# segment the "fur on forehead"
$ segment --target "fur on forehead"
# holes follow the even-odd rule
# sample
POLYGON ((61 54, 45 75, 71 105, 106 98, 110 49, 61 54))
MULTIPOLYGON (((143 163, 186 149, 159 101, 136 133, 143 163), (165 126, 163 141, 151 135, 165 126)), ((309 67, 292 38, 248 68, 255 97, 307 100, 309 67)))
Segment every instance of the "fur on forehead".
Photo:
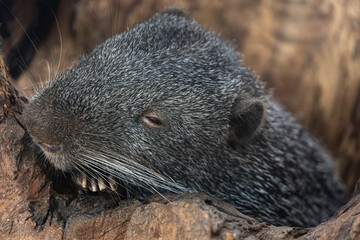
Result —
MULTIPOLYGON (((88 91, 90 93, 81 95, 94 95, 98 92, 102 92, 107 88, 127 91, 127 95, 146 98, 147 96, 158 97, 174 94, 190 101, 196 99, 200 104, 203 96, 203 100, 210 99, 216 104, 220 106, 224 103, 230 103, 237 98, 246 98, 262 94, 262 86, 247 69, 241 66, 241 60, 231 45, 223 42, 214 34, 199 26, 196 22, 177 11, 173 12, 165 12, 157 14, 148 20, 119 35, 112 37, 96 48, 89 54, 80 60, 77 66, 62 76, 62 86, 58 88, 63 90, 64 82, 72 90, 68 92, 88 91)), ((228 111, 230 106, 223 106, 228 111)), ((62 92, 61 95, 69 93, 62 92)))

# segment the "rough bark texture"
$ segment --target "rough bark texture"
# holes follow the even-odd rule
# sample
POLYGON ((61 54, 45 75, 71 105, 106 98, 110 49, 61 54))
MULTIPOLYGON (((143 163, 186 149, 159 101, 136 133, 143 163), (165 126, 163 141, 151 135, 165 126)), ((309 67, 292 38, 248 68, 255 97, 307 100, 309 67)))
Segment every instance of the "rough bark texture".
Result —
POLYGON ((49 184, 46 184, 46 180, 45 175, 41 173, 40 168, 35 164, 34 157, 30 152, 24 153, 24 131, 19 124, 17 120, 22 109, 25 99, 19 98, 17 92, 10 82, 4 62, 2 52, 0 52, 0 150, 0 239, 35 239, 44 238, 51 239, 51 237, 60 239, 62 231, 53 225, 46 228, 48 230, 39 233, 35 230, 36 224, 31 220, 30 205, 36 202, 43 211, 35 217, 46 219, 49 206, 49 184))
MULTIPOLYGON (((62 40, 62 52, 60 47, 58 31, 56 24, 26 73, 22 75, 16 85, 22 91, 30 86, 29 78, 37 82, 47 74, 47 60, 52 69, 47 80, 53 78, 59 65, 59 73, 74 62, 79 56, 107 37, 149 17, 166 6, 175 5, 182 7, 201 24, 221 34, 223 38, 233 42, 246 57, 246 64, 255 70, 274 89, 274 94, 295 113, 300 120, 327 145, 328 149, 338 157, 339 168, 350 189, 360 174, 360 3, 356 0, 274 1, 235 0, 223 1, 147 0, 82 0, 76 1, 62 0, 59 7, 58 18, 62 40)), ((0 239, 228 239, 360 239, 360 194, 355 195, 332 219, 310 230, 286 227, 278 227, 256 221, 240 213, 227 204, 202 194, 185 194, 178 196, 169 196, 171 204, 156 196, 145 202, 134 200, 118 201, 115 196, 101 195, 90 195, 59 191, 43 170, 40 156, 28 147, 28 137, 20 126, 21 117, 20 113, 25 100, 19 96, 9 81, 2 55, 0 61, 0 239)), ((11 26, 12 36, 3 43, 5 50, 9 49, 24 35, 15 20, 11 26)), ((19 13, 19 21, 26 27, 31 16, 21 1, 17 1, 13 10, 19 13)), ((27 1, 30 6, 36 1, 27 1)))

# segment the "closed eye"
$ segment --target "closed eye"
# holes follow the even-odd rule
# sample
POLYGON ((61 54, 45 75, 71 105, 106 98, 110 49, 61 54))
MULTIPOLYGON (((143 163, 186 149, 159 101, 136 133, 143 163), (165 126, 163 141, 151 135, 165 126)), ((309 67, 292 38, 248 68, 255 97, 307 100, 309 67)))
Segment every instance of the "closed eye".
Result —
POLYGON ((168 125, 166 121, 162 116, 157 113, 153 112, 150 112, 145 114, 141 117, 141 121, 147 126, 151 128, 155 128, 159 129, 163 128, 167 128, 168 125))
POLYGON ((144 120, 148 122, 150 124, 156 125, 159 126, 163 125, 163 122, 158 118, 150 116, 145 116, 145 119, 144 120))

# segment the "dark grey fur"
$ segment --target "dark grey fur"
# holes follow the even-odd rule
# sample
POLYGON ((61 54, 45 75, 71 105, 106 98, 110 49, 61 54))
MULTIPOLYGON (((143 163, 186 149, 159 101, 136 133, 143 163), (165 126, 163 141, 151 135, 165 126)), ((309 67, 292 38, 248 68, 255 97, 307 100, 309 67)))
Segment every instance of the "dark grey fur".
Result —
POLYGON ((43 142, 61 146, 61 152, 53 154, 46 153, 49 159, 57 168, 67 171, 81 170, 91 168, 99 174, 103 172, 114 174, 129 188, 129 196, 141 196, 134 185, 161 192, 203 191, 235 205, 240 211, 257 219, 279 225, 313 226, 329 218, 345 200, 345 189, 333 172, 329 157, 312 137, 275 101, 267 94, 262 84, 241 62, 233 47, 223 42, 214 34, 206 30, 177 10, 167 10, 119 35, 110 38, 81 59, 75 67, 58 78, 30 101, 24 113, 25 123, 35 142, 43 142), (147 112, 159 113, 165 121, 163 127, 156 129, 146 126, 140 119, 147 112), (89 165, 95 159, 108 163, 103 165, 97 162, 89 165), (120 170, 123 166, 131 172, 120 170), (119 167, 110 167, 113 162, 119 167), (145 172, 144 177, 136 177, 145 172))

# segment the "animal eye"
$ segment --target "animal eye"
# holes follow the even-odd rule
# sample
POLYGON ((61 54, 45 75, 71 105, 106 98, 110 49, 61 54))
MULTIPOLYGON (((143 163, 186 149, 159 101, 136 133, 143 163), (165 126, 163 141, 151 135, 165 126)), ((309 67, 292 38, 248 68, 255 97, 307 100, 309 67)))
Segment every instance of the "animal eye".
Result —
POLYGON ((145 116, 145 118, 153 124, 158 125, 162 125, 163 124, 161 120, 157 118, 149 116, 145 116))
POLYGON ((153 112, 149 113, 148 113, 143 116, 142 117, 141 119, 143 123, 149 127, 156 128, 162 128, 166 127, 166 123, 164 119, 159 115, 153 112))

